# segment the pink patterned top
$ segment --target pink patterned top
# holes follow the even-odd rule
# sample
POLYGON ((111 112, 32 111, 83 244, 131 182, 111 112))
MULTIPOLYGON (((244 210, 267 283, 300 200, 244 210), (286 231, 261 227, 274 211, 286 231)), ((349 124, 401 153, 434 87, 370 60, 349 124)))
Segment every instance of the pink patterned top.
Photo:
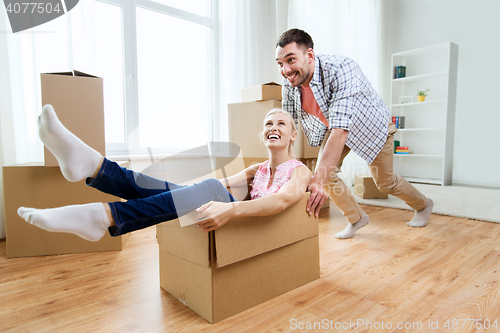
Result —
POLYGON ((252 188, 250 193, 251 197, 251 200, 263 197, 269 194, 278 192, 281 187, 290 179, 292 171, 295 167, 304 165, 303 163, 295 159, 291 159, 279 165, 274 176, 273 182, 269 188, 268 187, 271 175, 271 172, 268 160, 260 165, 256 173, 253 181, 252 188))

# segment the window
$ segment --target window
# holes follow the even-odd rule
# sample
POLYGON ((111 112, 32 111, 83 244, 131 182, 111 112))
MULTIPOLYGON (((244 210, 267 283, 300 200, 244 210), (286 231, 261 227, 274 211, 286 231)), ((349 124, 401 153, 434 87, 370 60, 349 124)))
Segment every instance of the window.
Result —
POLYGON ((95 47, 97 71, 97 75, 103 78, 105 101, 105 130, 107 143, 122 143, 126 142, 124 91, 123 39, 122 20, 122 8, 118 6, 95 1, 94 6, 94 17, 95 47))
POLYGON ((94 4, 94 21, 98 72, 104 78, 107 155, 114 156, 143 155, 151 151, 156 155, 173 154, 213 141, 213 120, 216 101, 212 89, 215 79, 214 59, 216 20, 212 15, 216 0, 159 0, 155 2, 146 0, 101 0, 94 4))

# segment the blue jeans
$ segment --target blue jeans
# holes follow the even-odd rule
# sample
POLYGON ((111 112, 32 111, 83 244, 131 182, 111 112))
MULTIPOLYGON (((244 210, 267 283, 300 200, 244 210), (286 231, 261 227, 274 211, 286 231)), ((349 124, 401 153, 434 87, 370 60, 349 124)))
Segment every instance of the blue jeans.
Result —
POLYGON ((209 201, 227 202, 237 201, 217 179, 210 179, 188 186, 176 184, 156 179, 121 167, 116 163, 105 158, 96 178, 86 178, 87 185, 109 194, 128 200, 124 202, 116 202, 108 203, 116 225, 109 228, 109 232, 113 237, 152 226, 162 222, 172 220, 191 212, 209 201))

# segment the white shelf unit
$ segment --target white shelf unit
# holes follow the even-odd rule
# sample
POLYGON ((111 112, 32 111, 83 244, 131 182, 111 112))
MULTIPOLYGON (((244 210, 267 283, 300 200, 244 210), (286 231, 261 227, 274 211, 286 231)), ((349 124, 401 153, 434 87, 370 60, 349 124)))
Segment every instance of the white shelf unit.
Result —
POLYGON ((399 141, 401 146, 410 146, 413 150, 413 154, 394 154, 394 166, 395 172, 412 182, 426 183, 442 185, 452 185, 453 153, 458 57, 458 45, 450 42, 393 54, 391 64, 391 85, 390 108, 392 116, 405 116, 405 129, 399 129, 394 138, 399 141), (395 66, 406 66, 406 78, 394 78, 395 66), (417 102, 417 90, 428 90, 425 102, 417 102), (413 96, 413 102, 402 104, 399 99, 404 96, 413 96))

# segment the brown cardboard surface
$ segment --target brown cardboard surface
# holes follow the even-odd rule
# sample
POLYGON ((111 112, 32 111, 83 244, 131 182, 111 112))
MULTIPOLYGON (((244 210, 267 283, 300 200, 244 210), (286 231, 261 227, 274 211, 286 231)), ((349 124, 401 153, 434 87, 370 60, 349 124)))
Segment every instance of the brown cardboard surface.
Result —
POLYGON ((245 88, 241 90, 241 98, 242 102, 249 102, 271 100, 277 100, 281 101, 282 99, 281 85, 274 82, 269 82, 264 84, 263 84, 245 88))
POLYGON ((309 158, 318 158, 320 147, 313 147, 309 145, 304 133, 302 131, 302 151, 300 155, 300 157, 308 159, 309 158))
POLYGON ((160 247, 159 255, 160 277, 160 286, 166 291, 211 323, 213 321, 212 314, 212 309, 213 305, 212 298, 212 269, 182 258, 166 251, 160 247))
MULTIPOLYGON (((84 142, 96 150, 104 156, 106 156, 105 145, 103 83, 103 79, 81 72, 75 71, 75 77, 72 72, 62 73, 49 73, 41 74, 42 105, 51 104, 54 108, 58 117, 64 126, 84 142)), ((48 149, 44 148, 45 156, 45 166, 58 166, 57 160, 48 149)))
POLYGON ((281 107, 281 101, 269 100, 266 101, 229 104, 228 109, 229 137, 229 142, 236 144, 240 147, 243 158, 268 158, 267 148, 260 141, 259 135, 263 129, 264 116, 272 109, 281 107))
MULTIPOLYGON (((272 100, 264 101, 240 103, 228 104, 228 111, 229 135, 229 141, 236 144, 241 148, 243 159, 268 158, 268 153, 266 147, 260 141, 259 135, 263 129, 263 124, 264 118, 268 111, 274 108, 281 108, 281 101, 272 100)), ((297 158, 317 158, 320 148, 318 147, 312 147, 308 145, 307 140, 300 126, 298 128, 298 135, 293 147, 293 150, 297 158)))
POLYGON ((227 318, 314 280, 319 278, 320 267, 319 258, 319 236, 314 236, 278 249, 220 268, 214 267, 208 268, 183 259, 160 248, 160 286, 211 323, 216 323, 227 318))
POLYGON ((319 277, 319 252, 317 219, 308 215, 304 209, 309 195, 305 195, 300 201, 279 214, 265 217, 235 218, 223 227, 207 234, 195 226, 181 227, 177 220, 157 225, 157 237, 160 250, 160 286, 212 323, 217 322, 313 280, 319 277))
MULTIPOLYGON (((209 234, 199 229, 197 225, 192 225, 184 227, 181 227, 178 219, 166 222, 157 225, 157 240, 160 248, 168 252, 173 253, 182 258, 188 260, 205 267, 210 267, 209 238, 209 234)), ((194 211, 192 214, 197 215, 194 211)))
POLYGON ((121 236, 113 238, 107 234, 97 242, 89 242, 73 234, 49 232, 32 225, 23 220, 17 213, 17 209, 21 206, 37 208, 50 208, 68 205, 95 202, 107 202, 120 200, 118 198, 98 191, 85 185, 84 181, 73 183, 69 182, 62 176, 59 167, 50 167, 30 165, 31 166, 3 166, 3 178, 5 205, 6 227, 6 249, 8 258, 59 254, 122 250, 128 236, 121 236))
POLYGON ((318 234, 318 220, 306 213, 306 206, 309 195, 307 193, 303 198, 293 205, 279 214, 275 215, 256 217, 242 217, 234 219, 221 228, 215 231, 215 235, 217 262, 217 267, 221 267, 255 256, 318 234))
POLYGON ((213 324, 229 317, 303 285, 320 277, 319 246, 319 236, 314 236, 243 261, 213 270, 213 324))
POLYGON ((354 192, 355 194, 364 199, 388 199, 388 194, 381 192, 377 187, 372 177, 370 176, 365 176, 355 175, 354 192))

